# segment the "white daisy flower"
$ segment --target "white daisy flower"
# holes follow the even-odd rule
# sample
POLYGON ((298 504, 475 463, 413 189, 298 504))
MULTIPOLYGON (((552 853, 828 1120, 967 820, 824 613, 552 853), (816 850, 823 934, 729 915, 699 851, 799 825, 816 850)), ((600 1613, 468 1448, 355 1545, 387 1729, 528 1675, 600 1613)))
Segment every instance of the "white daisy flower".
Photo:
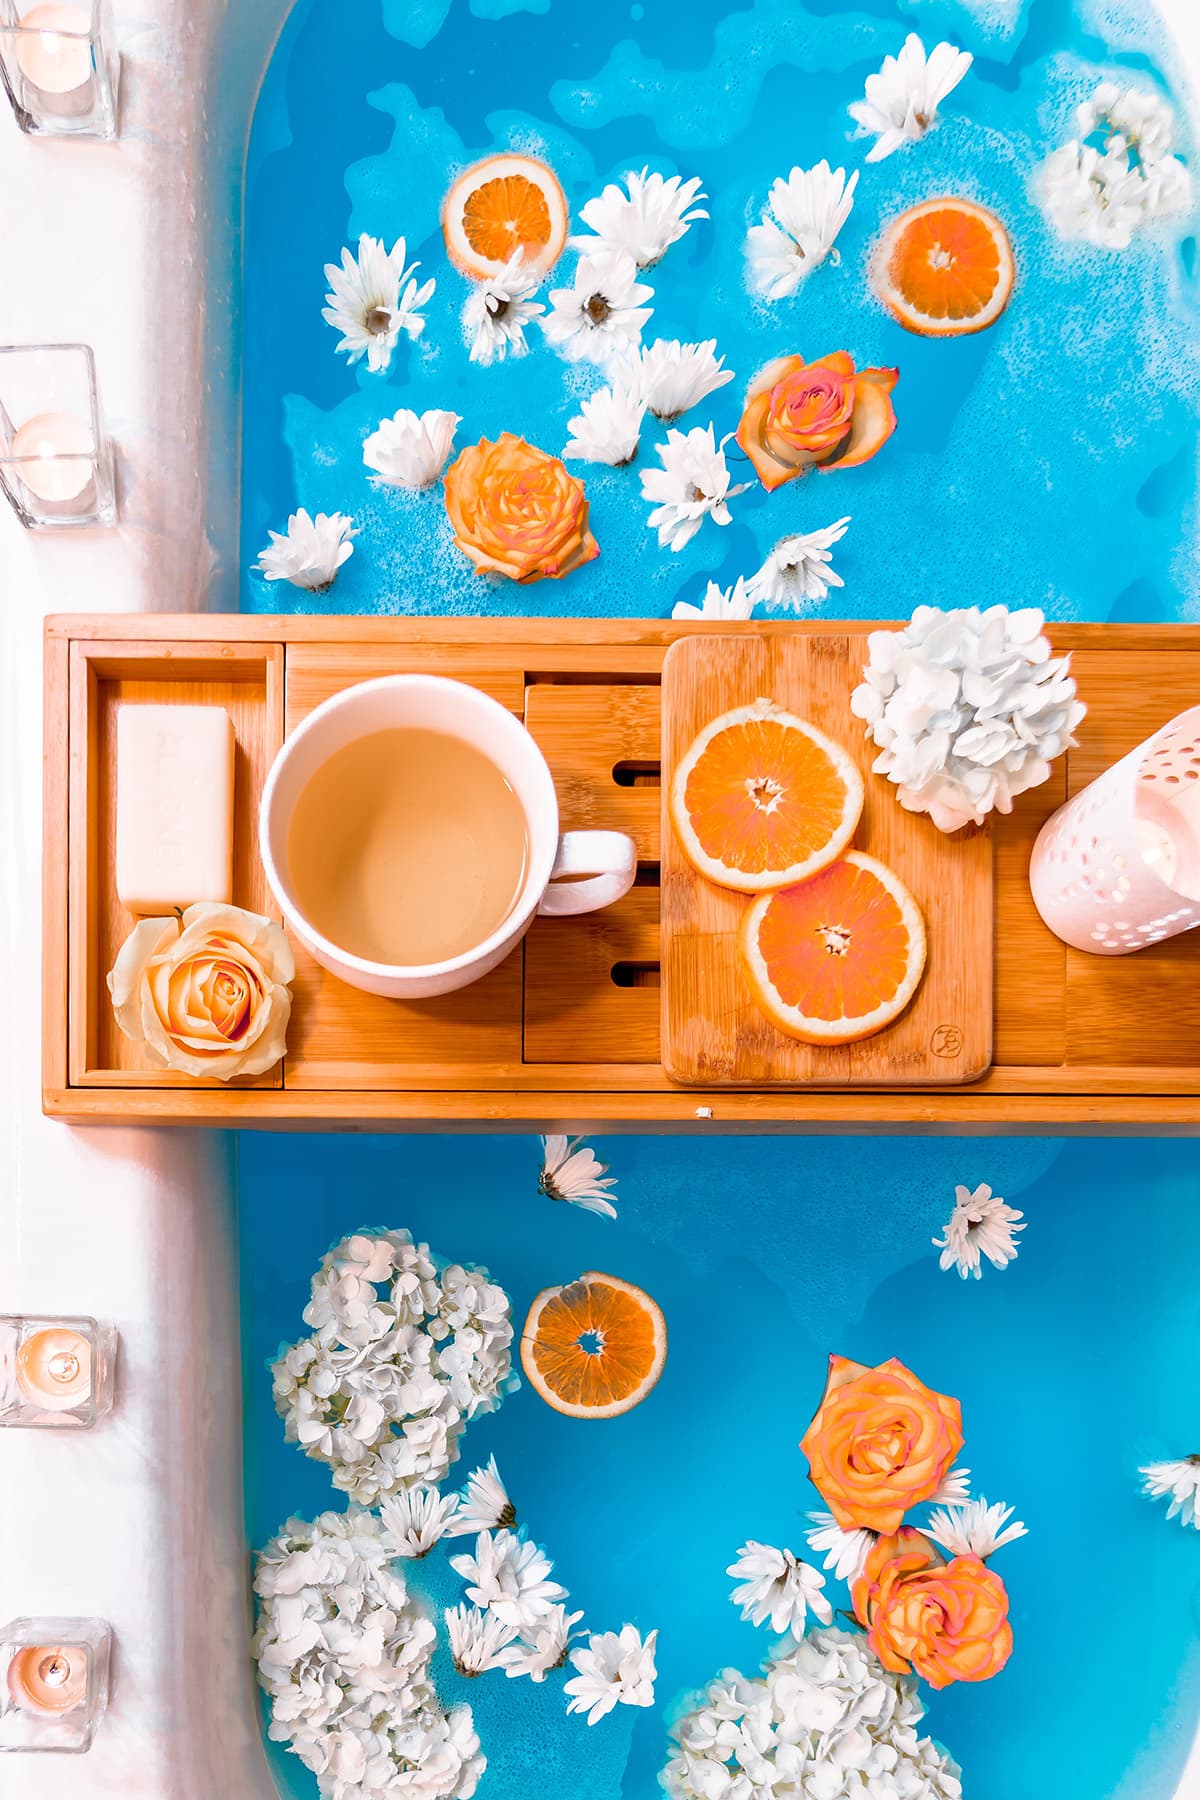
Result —
POLYGON ((544 1161, 539 1180, 539 1192, 552 1200, 566 1202, 607 1217, 616 1218, 618 1214, 606 1191, 615 1187, 617 1178, 607 1175, 608 1166, 599 1162, 591 1148, 583 1145, 581 1138, 569 1139, 563 1134, 543 1136, 544 1161))
POLYGON ((503 1666, 502 1656, 516 1634, 513 1627, 491 1613, 472 1606, 461 1604, 452 1609, 445 1609, 444 1614, 453 1661, 461 1674, 474 1677, 503 1666))
POLYGON ((824 1569, 834 1571, 836 1578, 851 1583, 861 1574, 868 1554, 877 1534, 865 1528, 846 1530, 839 1526, 831 1513, 824 1511, 815 1511, 807 1514, 813 1528, 806 1532, 807 1543, 814 1552, 824 1553, 824 1569))
POLYGON ((860 128, 859 135, 874 135, 877 139, 866 157, 868 162, 880 161, 905 145, 918 140, 938 122, 938 106, 961 81, 974 61, 972 55, 943 40, 928 54, 919 35, 910 32, 898 56, 886 56, 880 70, 866 79, 864 100, 852 103, 848 110, 860 128))
POLYGON ((715 524, 726 527, 730 522, 727 500, 747 490, 748 482, 732 486, 724 450, 733 433, 717 443, 712 425, 685 433, 669 429, 666 443, 656 447, 664 468, 641 471, 640 478, 643 498, 656 503, 647 520, 648 527, 657 529, 659 545, 680 552, 699 530, 705 518, 711 517, 715 524))
POLYGON ((609 183, 598 198, 592 199, 581 209, 581 218, 594 235, 571 238, 571 246, 588 253, 599 250, 624 252, 632 257, 637 267, 644 269, 659 261, 669 246, 683 237, 693 222, 710 217, 707 211, 695 203, 708 198, 701 190, 701 178, 663 177, 644 168, 640 174, 630 172, 624 177, 625 187, 609 183))
POLYGON ((357 530, 350 516, 339 513, 310 515, 302 508, 290 515, 285 533, 269 532, 270 544, 260 552, 256 567, 268 581, 287 580, 297 587, 316 592, 324 591, 331 585, 342 565, 354 551, 350 540, 357 530))
POLYGON ((1200 1530, 1200 1454, 1192 1454, 1180 1460, 1159 1462, 1142 1467, 1139 1472, 1145 1477, 1143 1494, 1156 1500, 1170 1498, 1167 1518, 1174 1518, 1178 1513, 1182 1524, 1200 1530))
POLYGON ((556 1604, 527 1627, 518 1639, 502 1652, 500 1662, 509 1678, 527 1675, 536 1683, 542 1683, 547 1675, 563 1665, 578 1622, 583 1618, 582 1610, 569 1614, 561 1604, 556 1604))
POLYGON ((731 588, 723 589, 712 581, 708 582, 703 600, 699 606, 687 601, 677 601, 672 610, 672 618, 677 620, 696 619, 746 620, 751 618, 754 601, 743 578, 739 577, 731 588))
POLYGON ((956 1266, 961 1277, 981 1278, 981 1256, 986 1256, 994 1268, 1003 1269, 1019 1254, 1015 1235, 1025 1229, 1022 1212, 1010 1207, 985 1184, 972 1191, 960 1184, 956 1186, 955 1207, 941 1237, 931 1240, 942 1252, 938 1266, 944 1271, 956 1266))
POLYGON ((518 249, 500 272, 474 286, 463 307, 462 318, 472 361, 486 366, 507 356, 519 357, 529 353, 524 334, 526 326, 546 310, 542 304, 531 299, 539 284, 539 276, 525 268, 523 251, 518 249))
POLYGON ((401 407, 391 418, 385 418, 363 444, 363 462, 383 484, 415 490, 427 488, 439 479, 452 451, 459 415, 447 410, 429 409, 419 414, 401 407))
POLYGON ((740 1548, 736 1562, 725 1571, 740 1582, 731 1595, 734 1604, 741 1606, 743 1618, 759 1626, 769 1619, 776 1634, 791 1633, 796 1639, 803 1636, 809 1610, 824 1625, 832 1624, 832 1607, 824 1594, 825 1578, 818 1570, 796 1558, 791 1551, 750 1540, 740 1548))
POLYGON ((970 1468, 957 1465, 946 1473, 936 1490, 928 1497, 929 1503, 956 1507, 970 1501, 970 1468))
POLYGON ((734 371, 723 368, 723 358, 715 355, 716 339, 695 343, 659 339, 641 350, 638 383, 646 408, 664 423, 671 423, 708 395, 734 379, 734 371))
POLYGON ((655 1651, 657 1631, 652 1631, 644 1641, 634 1626, 626 1624, 619 1633, 592 1633, 586 1646, 571 1651, 570 1661, 578 1673, 565 1684, 564 1692, 569 1698, 567 1710, 569 1714, 586 1712, 589 1727, 608 1714, 618 1704, 648 1708, 653 1705, 656 1674, 655 1651))
POLYGON ((798 613, 806 602, 819 602, 825 599, 831 587, 842 587, 844 583, 831 564, 832 546, 842 538, 850 522, 848 515, 825 528, 787 536, 779 540, 758 571, 749 578, 747 585, 755 602, 781 606, 798 613))
POLYGON ((845 169, 833 170, 825 159, 808 170, 794 166, 787 179, 775 179, 761 223, 748 231, 745 244, 750 289, 766 299, 778 300, 794 294, 805 278, 828 258, 839 260, 834 244, 852 209, 859 171, 855 170, 847 180, 845 169))
POLYGON ((550 310, 540 319, 547 341, 571 361, 583 359, 604 363, 615 355, 637 349, 643 327, 653 311, 643 303, 653 297, 653 289, 636 281, 637 269, 633 258, 627 252, 615 251, 580 257, 572 287, 549 291, 550 310))
POLYGON ((479 1534, 474 1555, 464 1554, 450 1558, 451 1567, 467 1581, 467 1597, 480 1607, 488 1608, 519 1632, 550 1610, 551 1606, 568 1598, 565 1588, 550 1579, 552 1565, 538 1545, 519 1538, 510 1530, 479 1534))
POLYGON ((442 1496, 435 1486, 419 1484, 383 1501, 378 1508, 385 1538, 396 1557, 404 1558, 424 1558, 446 1532, 452 1532, 459 1501, 457 1495, 442 1496))
POLYGON ((498 1529, 508 1530, 516 1526, 516 1511, 499 1476, 495 1455, 485 1465, 478 1467, 468 1475, 465 1490, 456 1498, 456 1509, 447 1528, 447 1535, 455 1536, 482 1533, 498 1529))
POLYGON ((990 1504, 982 1497, 957 1507, 933 1512, 923 1527, 924 1534, 953 1556, 973 1555, 985 1560, 997 1550, 1029 1533, 1020 1520, 1008 1525, 1015 1509, 999 1503, 990 1504))
POLYGON ((645 403, 640 394, 631 384, 619 378, 582 401, 580 412, 568 422, 569 439, 563 451, 564 458, 620 466, 629 463, 637 453, 645 403))
POLYGON ((324 273, 331 287, 322 317, 343 335, 337 349, 345 353, 352 365, 365 354, 372 372, 386 371, 401 331, 416 339, 426 323, 420 312, 435 290, 436 282, 432 278, 419 286, 414 277, 419 264, 407 265, 406 239, 398 238, 389 253, 381 240, 364 233, 359 238, 357 257, 347 248, 343 248, 341 265, 327 264, 324 273))

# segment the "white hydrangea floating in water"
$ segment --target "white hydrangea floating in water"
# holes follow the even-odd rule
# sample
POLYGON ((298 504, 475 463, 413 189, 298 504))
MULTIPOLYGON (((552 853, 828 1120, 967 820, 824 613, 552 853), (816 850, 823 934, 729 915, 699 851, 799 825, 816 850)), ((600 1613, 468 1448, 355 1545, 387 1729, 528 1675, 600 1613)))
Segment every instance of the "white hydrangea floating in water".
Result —
POLYGON ((329 588, 341 567, 353 552, 352 537, 357 530, 350 515, 317 513, 314 518, 303 507, 290 515, 285 533, 269 532, 270 544, 260 552, 256 566, 267 581, 285 580, 308 591, 321 592, 329 588))
POLYGON ((500 272, 474 286, 463 307, 463 323, 470 349, 470 361, 486 366, 510 356, 516 358, 528 354, 529 346, 525 339, 525 328, 546 310, 544 305, 531 299, 540 284, 540 275, 525 266, 523 251, 517 250, 500 272))
POLYGON ((745 244, 748 280, 752 291, 769 300, 778 300, 794 294, 808 275, 830 258, 837 261, 836 240, 852 209, 859 171, 847 177, 844 168, 833 170, 825 159, 807 170, 794 166, 788 177, 774 180, 760 225, 749 228, 745 244))
POLYGON ((832 1623, 832 1606, 824 1593, 825 1577, 818 1570, 796 1558, 791 1551, 750 1540, 740 1548, 735 1562, 725 1571, 739 1582, 730 1598, 742 1609, 742 1618, 760 1626, 769 1620, 775 1634, 803 1636, 809 1611, 826 1626, 832 1623))
POLYGON ((431 278, 419 286, 414 276, 420 264, 407 265, 406 239, 399 237, 389 252, 380 240, 365 233, 359 237, 357 255, 344 247, 340 264, 327 264, 324 271, 330 287, 322 317, 343 335, 336 349, 345 354, 352 365, 366 355, 369 368, 375 372, 387 371, 401 332, 414 339, 423 332, 425 321, 420 311, 434 293, 437 282, 431 278))
POLYGON ((851 520, 846 515, 828 527, 784 537, 777 543, 760 568, 746 583, 755 603, 782 606, 799 613, 806 603, 816 603, 825 599, 831 587, 843 587, 843 579, 832 567, 832 546, 842 539, 851 520))
POLYGON ((1066 240, 1089 242, 1106 249, 1126 250, 1135 235, 1159 220, 1187 212, 1194 201, 1191 172, 1174 152, 1175 115, 1165 100, 1151 90, 1122 87, 1105 80, 1076 111, 1076 136, 1053 152, 1039 169, 1036 185, 1042 208, 1057 233, 1066 240))
POLYGON ((933 1238, 933 1246, 943 1251, 938 1264, 943 1271, 955 1267, 962 1278, 981 1278, 981 1258, 985 1256, 994 1268, 1002 1270, 1019 1255, 1016 1234, 1025 1229, 1022 1212, 1008 1206, 985 1182, 972 1191, 964 1185, 956 1185, 955 1206, 941 1238, 933 1238))
POLYGON ((618 1704, 636 1707, 653 1706, 656 1671, 655 1653, 658 1633, 653 1630, 644 1640, 633 1625, 625 1624, 620 1632, 591 1633, 586 1645, 571 1651, 570 1662, 577 1672, 565 1685, 569 1714, 586 1713, 588 1726, 593 1726, 618 1704))
POLYGON ((707 517, 720 527, 730 524, 728 500, 745 491, 749 484, 732 485, 724 448, 731 435, 716 443, 713 425, 684 432, 669 429, 666 443, 656 446, 663 468, 643 470, 640 477, 643 498, 656 503, 646 520, 649 528, 657 530, 659 544, 678 553, 692 540, 707 517))
POLYGON ((459 415, 443 409, 429 409, 419 415, 409 409, 402 408, 389 418, 382 420, 376 430, 363 443, 363 462, 383 484, 415 490, 426 489, 440 478, 452 451, 459 415))
POLYGON ((866 78, 864 100, 851 103, 849 112, 860 128, 859 135, 872 135, 877 139, 867 155, 867 162, 880 161, 904 146, 919 140, 937 124, 940 104, 964 78, 973 61, 972 55, 943 40, 927 53, 921 37, 910 32, 897 56, 886 56, 879 71, 866 78))
POLYGON ((589 254, 599 250, 628 253, 640 270, 651 267, 686 233, 692 223, 710 216, 698 203, 706 198, 699 178, 664 177, 645 168, 639 173, 629 172, 624 178, 624 185, 608 184, 600 196, 585 203, 580 216, 594 236, 581 235, 570 239, 571 246, 589 254))
POLYGON ((924 1534, 952 1556, 975 1556, 985 1561, 998 1550, 1028 1534, 1027 1527, 1019 1520, 1010 1524, 1015 1509, 1002 1503, 990 1504, 982 1497, 952 1508, 933 1512, 923 1528, 924 1534))
POLYGON ((644 303, 653 297, 653 289, 638 282, 635 260, 625 251, 606 251, 580 257, 572 286, 549 291, 550 309, 540 320, 547 341, 570 361, 589 360, 602 364, 638 349, 643 327, 653 312, 644 303))
POLYGON ((695 343, 659 339, 642 349, 635 380, 647 410, 664 423, 671 423, 708 395, 734 379, 734 371, 725 369, 722 357, 716 357, 716 339, 695 343))
POLYGON ((1068 656, 1055 657, 1043 632, 1044 616, 1036 607, 1012 612, 1000 605, 983 610, 975 607, 946 611, 922 605, 903 630, 871 632, 865 681, 853 691, 851 706, 880 750, 872 767, 898 786, 900 803, 909 810, 927 812, 942 831, 953 831, 970 822, 981 823, 990 811, 1010 812, 1015 797, 1047 780, 1052 761, 1066 750, 1087 709, 1077 699, 1068 656))
POLYGON ((1144 1476, 1143 1494, 1155 1500, 1169 1499, 1168 1518, 1180 1517, 1180 1524, 1200 1530, 1200 1454, 1192 1454, 1180 1460, 1164 1461, 1145 1466, 1138 1471, 1144 1476))
POLYGON ((603 387, 582 402, 579 413, 568 422, 569 439, 562 453, 565 459, 586 461, 614 466, 623 466, 631 461, 637 453, 646 404, 633 382, 618 376, 610 385, 603 387))
POLYGON ((754 599, 745 580, 740 576, 731 588, 723 589, 716 583, 709 581, 700 605, 685 601, 677 601, 672 610, 672 618, 678 620, 748 620, 752 615, 754 599))

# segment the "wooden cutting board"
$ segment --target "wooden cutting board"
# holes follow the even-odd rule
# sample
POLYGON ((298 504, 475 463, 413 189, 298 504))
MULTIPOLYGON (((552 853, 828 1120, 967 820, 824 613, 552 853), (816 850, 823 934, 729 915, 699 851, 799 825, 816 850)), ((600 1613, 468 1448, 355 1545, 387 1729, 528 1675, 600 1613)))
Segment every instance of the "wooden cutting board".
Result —
POLYGON ((969 828, 947 837, 924 816, 904 811, 888 781, 870 771, 875 751, 849 707, 850 692, 860 679, 865 642, 845 635, 804 636, 783 625, 751 635, 690 636, 670 646, 663 665, 661 911, 662 1063, 669 1076, 682 1083, 729 1087, 812 1086, 880 1087, 960 1083, 978 1079, 991 1063, 993 999, 993 869, 990 827, 969 828), (876 1036, 845 1046, 809 1046, 780 1033, 753 1004, 741 965, 737 932, 751 898, 709 884, 685 860, 665 805, 674 770, 699 732, 721 713, 764 696, 807 719, 845 746, 863 769, 867 798, 854 844, 891 866, 911 889, 926 918, 929 955, 921 986, 902 1018, 876 1036))

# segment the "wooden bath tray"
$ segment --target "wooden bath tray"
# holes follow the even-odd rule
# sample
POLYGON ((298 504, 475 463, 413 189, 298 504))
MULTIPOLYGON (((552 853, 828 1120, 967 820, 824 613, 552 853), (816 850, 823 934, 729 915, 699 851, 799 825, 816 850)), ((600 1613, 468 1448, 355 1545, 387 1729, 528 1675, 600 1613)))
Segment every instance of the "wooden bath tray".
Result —
MULTIPOLYGON (((1055 806, 1200 694, 1200 642, 1192 626, 1060 626, 1050 633, 1059 649, 1073 649, 1080 690, 1090 707, 1078 748, 994 830, 994 1065, 978 1082, 942 1088, 720 1090, 675 1084, 659 1064, 660 677, 665 650, 679 637, 713 628, 649 622, 145 614, 51 618, 46 626, 43 1093, 47 1113, 81 1122, 441 1127, 452 1121, 519 1128, 601 1125, 843 1129, 1200 1126, 1200 934, 1184 935, 1127 958, 1094 958, 1064 948, 1040 923, 1027 890, 1027 859, 1038 828, 1055 806), (641 865, 638 885, 619 906, 592 916, 538 920, 520 950, 483 982, 457 995, 409 1006, 357 993, 334 980, 300 950, 286 1064, 252 1083, 204 1085, 154 1069, 113 1026, 104 977, 131 921, 115 897, 112 877, 115 708, 123 699, 212 701, 228 706, 238 732, 236 901, 273 912, 254 848, 256 798, 281 739, 324 697, 353 682, 406 668, 432 670, 475 682, 524 718, 556 774, 564 826, 615 826, 635 836, 641 865)), ((865 638, 873 623, 722 626, 722 634, 865 638)))

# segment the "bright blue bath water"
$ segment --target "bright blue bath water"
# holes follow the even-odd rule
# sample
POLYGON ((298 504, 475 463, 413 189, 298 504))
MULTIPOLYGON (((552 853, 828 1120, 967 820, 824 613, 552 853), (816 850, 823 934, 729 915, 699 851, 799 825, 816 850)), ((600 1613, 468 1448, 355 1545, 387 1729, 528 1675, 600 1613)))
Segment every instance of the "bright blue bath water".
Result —
MULTIPOLYGON (((529 1533, 546 1547, 590 1628, 660 1628, 658 1702, 652 1712, 621 1709, 593 1728, 565 1715, 560 1674, 541 1687, 495 1674, 465 1683, 440 1659, 435 1673, 443 1695, 469 1698, 489 1764, 479 1800, 653 1800, 670 1721, 686 1695, 728 1665, 755 1670, 770 1636, 738 1620, 725 1568, 747 1536, 802 1550, 803 1514, 818 1503, 799 1446, 834 1350, 871 1363, 896 1354, 932 1386, 961 1398, 974 1491, 1013 1504, 1031 1534, 996 1557, 1012 1597, 1016 1651, 995 1680, 931 1697, 928 1726, 964 1765, 967 1800, 1172 1800, 1200 1714, 1200 1540, 1139 1495, 1138 1464, 1191 1450, 1200 1440, 1200 1326, 1195 1274, 1200 1258, 1200 1182, 1191 1144, 1030 1140, 606 1139, 597 1146, 619 1178, 616 1224, 538 1197, 539 1144, 533 1137, 330 1138, 240 1136, 248 1538, 260 1546, 286 1517, 338 1505, 325 1470, 284 1442, 263 1363, 301 1331, 310 1275, 330 1243, 360 1225, 407 1226, 447 1258, 483 1261, 510 1293, 518 1323, 537 1290, 598 1267, 654 1293, 667 1317, 671 1348, 662 1382, 637 1410, 613 1422, 576 1422, 554 1414, 526 1384, 467 1432, 453 1480, 494 1451, 529 1533), (940 1272, 930 1242, 949 1214, 955 1182, 986 1181, 1027 1214, 1019 1261, 974 1283, 940 1272)), ((271 1750, 282 1792, 309 1800, 316 1783, 293 1759, 271 1750)), ((420 1570, 440 1600, 462 1597, 439 1549, 420 1570)))
MULTIPOLYGON (((247 196, 242 604, 248 609, 656 616, 755 570, 781 535, 853 518, 835 559, 846 585, 825 606, 837 616, 906 616, 916 602, 1039 604, 1055 617, 1150 619, 1197 615, 1200 599, 1191 533, 1200 393, 1200 314, 1189 220, 1120 254, 1060 243, 1029 193, 1033 168, 1071 133, 1072 109, 1103 73, 1151 84, 1174 98, 1170 59, 1140 0, 646 0, 646 4, 540 0, 299 0, 268 73, 251 142, 247 196), (616 470, 582 463, 600 559, 562 581, 527 588, 475 575, 451 541, 439 487, 421 496, 372 487, 361 459, 362 440, 400 406, 460 413, 459 447, 507 428, 558 454, 581 398, 604 380, 592 366, 566 366, 531 328, 532 354, 488 369, 470 365, 458 318, 468 283, 449 265, 437 219, 451 175, 486 154, 511 146, 542 156, 558 171, 573 211, 631 168, 702 176, 710 210, 647 276, 656 292, 645 337, 714 338, 737 378, 683 421, 732 431, 746 381, 771 356, 848 349, 860 365, 898 365, 897 435, 869 466, 739 496, 728 528, 707 523, 682 555, 659 549, 637 481, 665 430, 648 419, 637 466, 616 470), (871 299, 864 271, 880 222, 919 200, 949 192, 972 196, 999 211, 1012 235, 1019 272, 1015 298, 998 325, 978 336, 937 343, 907 334, 871 299), (437 286, 419 342, 403 341, 386 376, 348 367, 322 314, 325 265, 365 231, 391 242, 401 234, 437 286), (742 244, 776 176, 823 158, 862 171, 855 207, 839 241, 840 266, 821 266, 792 300, 752 302, 744 286, 742 244), (871 166, 845 108, 912 27, 931 43, 943 31, 975 53, 976 62, 924 142, 871 166), (360 530, 330 600, 264 581, 251 567, 266 538, 297 507, 352 513, 360 530)), ((545 286, 569 282, 571 251, 545 286)))

